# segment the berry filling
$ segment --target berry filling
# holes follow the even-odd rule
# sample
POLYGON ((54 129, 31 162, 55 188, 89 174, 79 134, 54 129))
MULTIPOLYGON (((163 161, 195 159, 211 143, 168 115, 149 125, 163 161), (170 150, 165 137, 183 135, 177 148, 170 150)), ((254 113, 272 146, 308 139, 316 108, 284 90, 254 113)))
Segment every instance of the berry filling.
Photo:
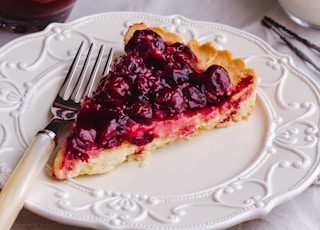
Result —
POLYGON ((85 98, 82 102, 82 108, 77 117, 73 132, 68 138, 65 158, 69 160, 76 159, 87 161, 89 157, 88 153, 94 153, 102 149, 117 147, 126 141, 139 146, 141 152, 144 146, 158 137, 168 137, 187 136, 194 132, 196 124, 190 117, 210 118, 215 116, 220 105, 238 91, 252 83, 253 76, 248 76, 242 80, 234 91, 227 71, 221 66, 213 65, 204 71, 197 69, 196 65, 198 61, 193 52, 185 45, 181 43, 166 44, 160 36, 150 29, 136 31, 125 47, 126 54, 120 57, 110 71, 108 75, 102 78, 97 89, 92 98, 85 98), (183 131, 179 129, 178 121, 189 124, 183 131))

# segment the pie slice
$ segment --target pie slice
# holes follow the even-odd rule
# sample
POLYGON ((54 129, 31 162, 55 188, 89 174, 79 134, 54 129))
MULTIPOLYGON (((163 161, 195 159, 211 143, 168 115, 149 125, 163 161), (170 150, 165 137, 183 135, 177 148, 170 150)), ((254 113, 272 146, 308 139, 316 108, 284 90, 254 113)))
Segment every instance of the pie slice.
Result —
POLYGON ((215 128, 228 126, 235 122, 248 119, 254 108, 255 104, 258 78, 253 70, 246 67, 242 59, 235 59, 229 51, 215 49, 211 43, 200 44, 195 40, 191 40, 185 45, 179 36, 159 28, 149 28, 142 22, 130 27, 124 38, 125 54, 118 58, 107 76, 103 76, 93 96, 82 100, 82 108, 75 121, 72 130, 56 156, 53 166, 53 175, 58 179, 66 179, 88 174, 89 175, 108 172, 126 160, 145 160, 152 151, 174 141, 178 138, 186 138, 215 128))

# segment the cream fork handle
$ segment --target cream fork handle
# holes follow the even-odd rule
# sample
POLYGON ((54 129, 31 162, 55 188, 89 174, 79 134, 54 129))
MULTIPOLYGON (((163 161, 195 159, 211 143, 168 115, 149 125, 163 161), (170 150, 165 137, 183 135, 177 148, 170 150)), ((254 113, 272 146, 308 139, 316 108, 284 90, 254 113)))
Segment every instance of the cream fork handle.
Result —
POLYGON ((54 151, 56 144, 54 140, 51 137, 44 133, 40 133, 35 136, 33 141, 19 162, 3 189, 0 193, 0 229, 3 230, 10 229, 15 220, 23 206, 29 190, 33 183, 37 178, 43 169, 51 154, 54 151))

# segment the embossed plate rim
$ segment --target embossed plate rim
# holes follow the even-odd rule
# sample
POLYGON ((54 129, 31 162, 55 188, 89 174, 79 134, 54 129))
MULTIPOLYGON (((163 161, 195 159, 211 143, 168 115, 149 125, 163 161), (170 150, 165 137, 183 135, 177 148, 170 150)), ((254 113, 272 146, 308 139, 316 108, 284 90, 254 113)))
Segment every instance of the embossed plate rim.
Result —
MULTIPOLYGON (((31 195, 26 203, 26 207, 38 214, 63 223, 89 227, 104 227, 114 229, 124 228, 139 229, 159 228, 164 229, 195 229, 204 228, 217 229, 229 227, 243 221, 262 216, 269 212, 272 208, 306 189, 312 182, 320 170, 316 163, 319 163, 319 141, 317 138, 315 158, 313 162, 303 161, 281 161, 273 167, 286 168, 293 166, 297 168, 310 167, 303 178, 299 179, 294 185, 286 190, 265 195, 264 199, 257 197, 253 197, 246 200, 247 204, 243 204, 238 210, 228 215, 219 217, 215 216, 203 222, 178 224, 186 220, 182 219, 186 214, 186 210, 182 207, 190 204, 176 205, 170 211, 171 216, 162 218, 151 212, 152 208, 162 203, 172 203, 186 199, 200 199, 201 195, 206 199, 206 192, 211 198, 210 202, 215 201, 221 206, 229 204, 219 201, 221 193, 230 194, 241 190, 242 182, 248 177, 258 171, 272 153, 265 153, 245 170, 237 178, 233 178, 206 190, 189 194, 180 197, 170 196, 156 197, 137 194, 127 194, 115 191, 104 191, 97 189, 91 189, 74 180, 68 181, 58 185, 46 180, 46 172, 44 171, 35 187, 39 189, 49 187, 57 190, 55 196, 60 197, 55 206, 49 206, 40 199, 31 195), (140 205, 151 206, 144 209, 144 213, 137 218, 130 219, 128 215, 120 215, 120 211, 114 213, 119 216, 113 217, 102 215, 95 205, 101 201, 108 201, 117 199, 121 202, 130 202, 129 209, 140 205), (64 211, 58 207, 71 208, 65 186, 69 189, 75 188, 86 193, 91 193, 91 198, 97 199, 90 204, 92 209, 96 209, 96 215, 80 215, 81 209, 69 212, 67 217, 64 211)), ((294 74, 317 94, 316 102, 319 106, 319 90, 315 82, 295 67, 291 58, 287 56, 279 54, 259 38, 240 30, 223 25, 214 23, 189 20, 180 15, 164 16, 135 12, 115 12, 88 16, 66 24, 52 24, 42 32, 25 36, 17 39, 0 48, 0 57, 25 44, 40 41, 46 46, 49 37, 55 35, 56 40, 64 40, 71 36, 68 32, 76 31, 88 40, 99 40, 100 38, 84 31, 77 31, 78 27, 95 24, 98 20, 109 19, 123 20, 123 32, 132 21, 141 20, 150 20, 157 24, 168 26, 167 30, 172 29, 187 36, 193 36, 197 38, 197 30, 212 28, 236 37, 232 39, 245 40, 252 47, 265 56, 269 71, 282 71, 282 75, 294 74), (194 27, 195 31, 186 30, 194 27)), ((61 71, 71 58, 71 53, 62 58, 48 70, 43 70, 39 77, 40 81, 50 71, 61 71)), ((268 94, 265 90, 270 82, 262 82, 259 91, 260 100, 264 100, 268 104, 268 94)), ((0 183, 6 179, 6 172, 4 165, 0 165, 0 183)), ((216 45, 224 44, 224 37, 219 34, 215 37, 216 45)), ((282 105, 289 107, 302 106, 314 108, 307 103, 301 105, 293 103, 292 105, 282 105)), ((24 62, 20 62, 18 68, 23 69, 29 67, 24 62)), ((14 67, 13 63, 6 63, 0 59, 0 64, 14 67)), ((118 42, 111 39, 109 43, 120 47, 118 42)), ((250 63, 254 58, 244 56, 245 60, 250 63)), ((0 153, 6 150, 0 141, 0 153)), ((32 83, 25 87, 32 92, 32 83)), ((27 144, 28 140, 22 135, 21 139, 27 144)), ((315 130, 310 129, 310 136, 314 135, 315 130)), ((264 189, 269 190, 271 186, 266 185, 264 189)), ((204 40, 208 38, 203 35, 200 39, 204 40)), ((276 169, 271 168, 270 175, 276 169)), ((260 183, 269 181, 261 179, 260 183)), ((0 68, 0 74, 5 74, 0 68)), ((230 205, 236 207, 237 203, 230 205)), ((283 79, 279 78, 274 83, 283 79)), ((271 106, 270 113, 272 113, 272 102, 271 106)), ((276 123, 282 121, 271 121, 276 123)), ((125 207, 119 205, 120 209, 125 207)), ((270 147, 270 152, 274 151, 270 147)), ((308 157, 301 154, 300 156, 308 157)))

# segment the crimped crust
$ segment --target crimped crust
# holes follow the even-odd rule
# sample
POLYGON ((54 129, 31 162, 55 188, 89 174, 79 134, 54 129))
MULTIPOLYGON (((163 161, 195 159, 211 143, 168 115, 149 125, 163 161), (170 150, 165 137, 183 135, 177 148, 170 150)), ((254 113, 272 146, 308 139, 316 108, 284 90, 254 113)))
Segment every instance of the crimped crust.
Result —
MULTIPOLYGON (((234 88, 236 88, 241 79, 248 76, 253 76, 253 83, 249 85, 231 97, 229 102, 222 106, 213 109, 208 120, 208 117, 200 113, 191 118, 187 121, 185 117, 177 118, 171 122, 179 122, 182 124, 194 122, 196 129, 191 135, 196 135, 215 128, 228 126, 235 122, 248 119, 252 112, 255 106, 257 85, 258 79, 253 69, 246 68, 244 61, 238 58, 234 59, 229 51, 223 50, 218 50, 210 43, 200 44, 195 40, 190 40, 187 45, 195 54, 199 61, 196 67, 200 70, 204 70, 213 64, 219 65, 225 68, 228 72, 234 88), (239 106, 236 108, 229 106, 232 104, 240 101, 239 106)), ((175 141, 179 137, 169 137, 163 138, 157 138, 143 147, 143 151, 138 154, 134 154, 140 149, 135 145, 125 141, 120 146, 110 149, 105 149, 99 152, 89 153, 90 157, 88 162, 79 160, 70 162, 64 160, 65 147, 62 146, 57 155, 53 167, 53 175, 59 179, 64 179, 76 177, 80 175, 90 175, 104 173, 110 171, 123 162, 133 160, 143 160, 147 159, 150 153, 157 149, 175 141)), ((182 38, 175 34, 166 31, 160 28, 150 28, 157 33, 168 43, 182 42, 182 38)), ((135 31, 149 28, 144 23, 132 25, 128 30, 124 38, 125 45, 129 41, 135 31)))

